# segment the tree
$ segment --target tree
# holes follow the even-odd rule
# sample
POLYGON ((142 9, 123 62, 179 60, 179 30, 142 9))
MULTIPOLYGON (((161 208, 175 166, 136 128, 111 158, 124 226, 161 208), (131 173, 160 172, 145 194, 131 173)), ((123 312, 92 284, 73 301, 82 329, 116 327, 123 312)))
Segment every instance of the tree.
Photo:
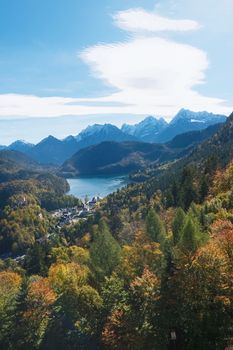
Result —
POLYGON ((194 185, 194 169, 191 167, 185 167, 183 171, 181 185, 181 189, 180 198, 182 207, 186 210, 190 207, 191 203, 196 201, 198 197, 196 189, 194 185))
POLYGON ((56 299, 56 295, 51 287, 49 282, 47 278, 33 277, 32 281, 29 285, 26 300, 26 308, 25 312, 21 315, 21 325, 23 329, 24 338, 22 340, 22 349, 26 348, 26 343, 29 348, 30 343, 32 348, 38 348, 43 340, 46 329, 47 328, 52 309, 52 306, 56 299), (30 330, 30 332, 27 331, 30 330))
POLYGON ((29 249, 24 262, 24 266, 30 274, 39 274, 44 276, 47 274, 48 270, 49 256, 51 251, 51 247, 49 243, 50 242, 36 242, 33 246, 33 247, 29 249))
POLYGON ((207 242, 207 244, 198 249, 198 253, 193 256, 189 263, 180 261, 179 268, 176 274, 169 280, 170 290, 166 297, 173 297, 167 308, 171 313, 167 315, 168 322, 172 320, 170 324, 181 332, 185 340, 185 345, 184 349, 192 350, 201 349, 217 349, 224 350, 231 341, 232 337, 232 266, 229 270, 229 263, 227 254, 222 247, 222 243, 225 242, 225 238, 216 236, 207 242))
POLYGON ((205 175, 201 181, 199 195, 200 203, 202 203, 207 195, 208 193, 209 187, 208 183, 207 178, 205 175))
POLYGON ((42 349, 46 350, 65 349, 69 350, 80 349, 97 349, 92 345, 97 343, 96 334, 98 333, 102 304, 102 299, 96 289, 85 283, 87 282, 86 277, 78 276, 81 272, 75 271, 74 263, 65 264, 59 264, 50 268, 50 279, 57 284, 58 298, 53 306, 52 318, 50 318, 44 339, 42 349), (68 269, 65 268, 69 265, 68 269))
POLYGON ((67 285, 74 284, 72 285, 79 286, 83 285, 86 283, 90 273, 90 271, 87 266, 83 266, 73 262, 69 263, 61 263, 59 262, 52 265, 51 266, 49 270, 48 277, 51 284, 54 289, 57 293, 61 294, 66 289, 67 285))
POLYGON ((102 334, 102 340, 107 349, 123 349, 128 350, 133 349, 138 350, 149 349, 154 350, 158 348, 157 339, 159 332, 159 318, 160 284, 160 280, 156 275, 146 268, 145 268, 141 276, 137 276, 130 284, 128 294, 129 292, 128 298, 125 298, 125 301, 113 309, 104 326, 102 334))
POLYGON ((180 245, 182 249, 188 252, 193 253, 196 251, 200 244, 200 235, 199 228, 195 221, 190 217, 187 217, 186 222, 184 227, 182 236, 180 241, 180 245))
POLYGON ((185 223, 185 219, 186 217, 185 213, 182 208, 178 208, 176 211, 176 213, 172 224, 173 240, 175 246, 180 240, 183 232, 183 231, 185 223))
POLYGON ((171 191, 173 198, 174 206, 177 206, 178 204, 179 192, 177 183, 174 181, 172 185, 171 191))
POLYGON ((151 208, 148 213, 147 217, 146 218, 146 227, 147 233, 150 239, 155 242, 159 242, 160 243, 164 241, 166 234, 165 228, 159 216, 155 211, 155 210, 151 208))
POLYGON ((101 219, 99 223, 98 228, 94 233, 93 242, 90 248, 90 265, 92 270, 95 274, 98 281, 102 281, 105 276, 110 276, 114 269, 120 262, 121 249, 119 245, 116 240, 112 236, 106 223, 104 219, 101 219))
POLYGON ((0 274, 0 349, 10 349, 10 341, 12 333, 14 333, 14 317, 16 308, 17 296, 20 290, 20 286, 22 282, 22 279, 20 275, 14 272, 6 271, 2 271, 0 274))

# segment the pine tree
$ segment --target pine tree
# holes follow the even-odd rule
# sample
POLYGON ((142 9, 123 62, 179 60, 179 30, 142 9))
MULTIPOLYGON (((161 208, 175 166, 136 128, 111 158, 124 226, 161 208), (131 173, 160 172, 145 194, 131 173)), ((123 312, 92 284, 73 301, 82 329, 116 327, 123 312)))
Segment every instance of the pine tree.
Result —
POLYGON ((186 217, 185 213, 182 208, 178 208, 176 211, 175 217, 172 224, 173 240, 175 246, 180 240, 183 232, 186 217))
POLYGON ((106 276, 109 276, 117 265, 119 264, 120 258, 121 249, 119 245, 116 240, 112 236, 106 223, 104 219, 101 219, 97 230, 94 234, 94 239, 92 244, 90 248, 90 259, 91 263, 90 263, 92 271, 96 274, 97 280, 100 281, 106 276))
POLYGON ((162 221, 161 220, 159 216, 155 211, 153 208, 151 208, 148 213, 147 217, 146 218, 146 227, 147 233, 150 239, 155 242, 162 243, 164 240, 166 235, 166 231, 162 221))

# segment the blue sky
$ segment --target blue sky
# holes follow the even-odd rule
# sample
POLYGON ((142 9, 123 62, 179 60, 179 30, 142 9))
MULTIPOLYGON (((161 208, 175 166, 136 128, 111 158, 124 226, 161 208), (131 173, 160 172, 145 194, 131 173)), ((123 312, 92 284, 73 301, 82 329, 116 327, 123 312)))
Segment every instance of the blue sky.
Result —
POLYGON ((0 0, 0 144, 8 143, 19 137, 35 142, 50 132, 58 137, 64 137, 70 133, 76 134, 87 124, 112 122, 120 126, 123 122, 134 123, 149 114, 169 119, 182 107, 198 110, 208 110, 213 112, 229 114, 233 107, 232 83, 233 79, 232 63, 233 59, 233 0, 163 0, 159 1, 151 0, 67 0, 0 0))

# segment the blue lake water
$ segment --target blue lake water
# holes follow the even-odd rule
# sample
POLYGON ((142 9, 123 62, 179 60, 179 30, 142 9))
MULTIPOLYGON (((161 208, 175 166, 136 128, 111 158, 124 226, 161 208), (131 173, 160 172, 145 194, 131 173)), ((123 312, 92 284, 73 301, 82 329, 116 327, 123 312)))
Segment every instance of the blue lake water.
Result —
POLYGON ((104 197, 111 193, 115 192, 116 190, 121 188, 125 186, 130 182, 127 176, 99 176, 97 177, 82 177, 78 178, 68 179, 67 180, 70 186, 69 194, 73 195, 79 198, 84 199, 87 195, 91 199, 92 197, 97 196, 104 197))

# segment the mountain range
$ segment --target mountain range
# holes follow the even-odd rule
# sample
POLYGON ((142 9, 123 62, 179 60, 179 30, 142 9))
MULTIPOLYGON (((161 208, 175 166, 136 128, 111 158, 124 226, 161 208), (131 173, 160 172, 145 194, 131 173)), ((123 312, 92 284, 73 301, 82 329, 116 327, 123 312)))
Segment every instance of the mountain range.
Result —
MULTIPOLYGON (((169 162, 165 165, 157 164, 151 165, 147 172, 147 179, 149 179, 148 188, 152 188, 153 191, 156 188, 165 189, 173 182, 179 181, 182 177, 184 169, 192 169, 196 174, 199 180, 204 178, 206 173, 210 174, 216 171, 216 169, 222 169, 232 162, 233 156, 233 112, 224 124, 220 124, 216 131, 210 136, 195 145, 191 149, 189 153, 174 162, 169 162)), ((139 175, 139 179, 142 177, 141 174, 133 174, 136 180, 139 175)))
POLYGON ((132 142, 116 142, 108 141, 82 149, 76 153, 62 165, 59 171, 59 174, 67 178, 83 175, 124 174, 150 168, 164 162, 180 159, 190 154, 194 147, 198 144, 214 135, 222 126, 222 124, 217 124, 200 131, 195 131, 189 132, 176 136, 171 142, 164 144, 160 144, 140 142, 130 141, 132 142))
POLYGON ((185 109, 181 109, 176 116, 172 119, 170 123, 167 123, 163 118, 157 119, 153 117, 148 117, 141 122, 135 125, 130 125, 124 124, 122 127, 122 131, 136 137, 141 141, 155 143, 163 143, 167 142, 171 140, 177 135, 185 133, 189 131, 202 130, 208 127, 208 126, 220 123, 224 123, 226 120, 226 116, 205 112, 193 112, 189 110, 185 109))
POLYGON ((158 119, 154 117, 148 117, 139 123, 134 125, 124 124, 121 129, 111 124, 103 124, 105 125, 95 124, 88 127, 76 136, 69 136, 62 140, 60 140, 50 135, 35 145, 18 140, 13 143, 8 147, 0 146, 0 149, 8 149, 22 152, 28 155, 36 161, 43 164, 51 164, 60 165, 79 151, 85 148, 93 145, 97 145, 102 142, 138 142, 161 143, 165 143, 171 140, 178 135, 184 133, 191 131, 203 130, 212 125, 225 122, 227 116, 221 115, 217 115, 206 112, 193 112, 188 110, 182 109, 172 120, 169 124, 162 118, 158 119))

